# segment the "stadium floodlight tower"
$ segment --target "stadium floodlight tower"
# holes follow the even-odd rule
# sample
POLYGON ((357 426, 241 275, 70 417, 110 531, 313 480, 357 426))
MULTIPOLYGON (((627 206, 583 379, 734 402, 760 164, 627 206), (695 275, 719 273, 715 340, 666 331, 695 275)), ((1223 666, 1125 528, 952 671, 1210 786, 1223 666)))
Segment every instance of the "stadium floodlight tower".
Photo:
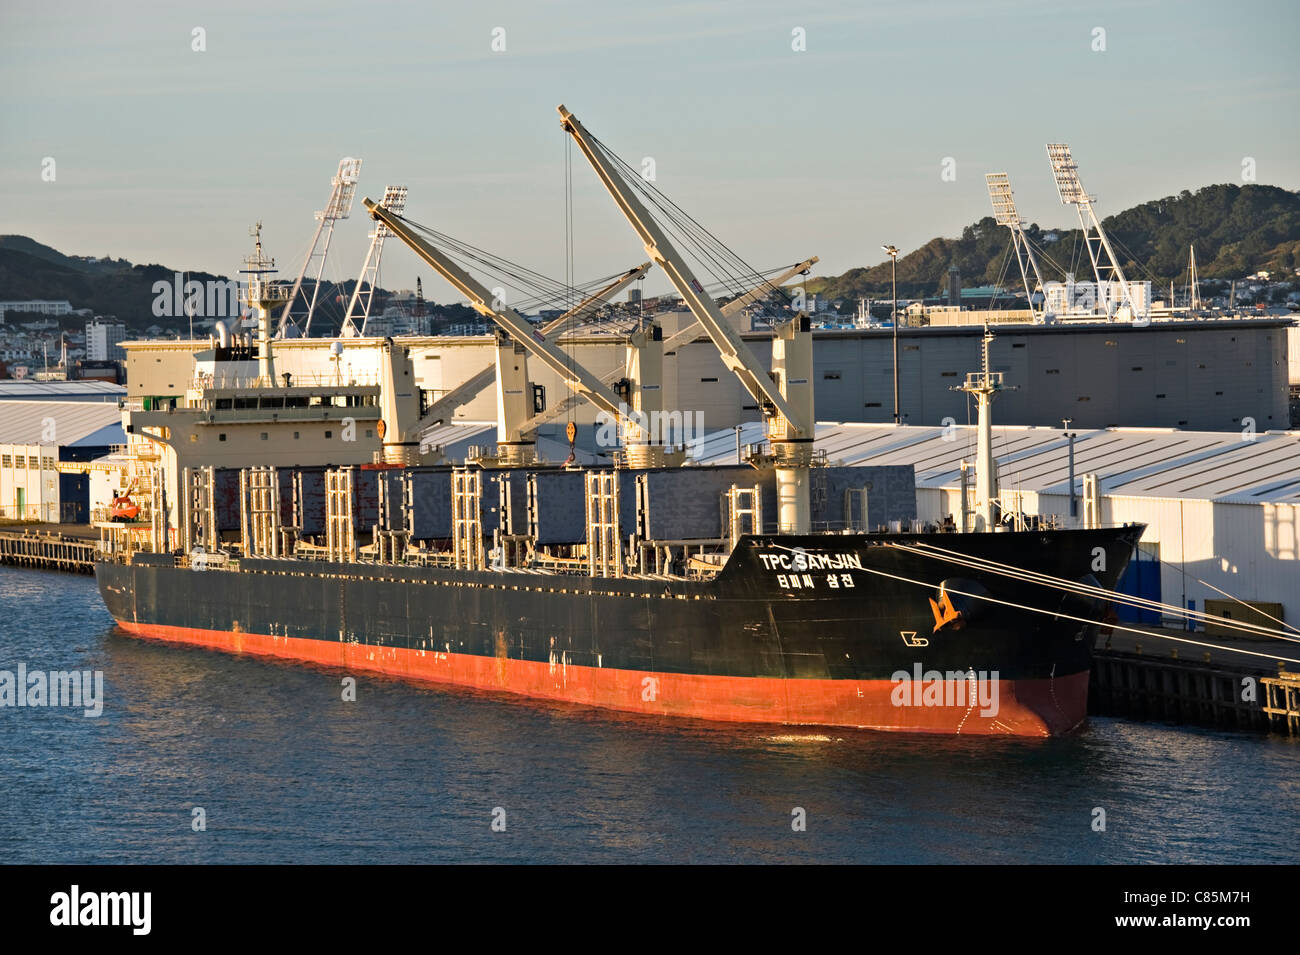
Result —
MULTIPOLYGON (((377 282, 384 240, 394 233, 381 221, 377 221, 360 275, 355 286, 342 322, 341 334, 348 336, 364 334, 370 311, 377 282), (361 309, 359 314, 360 328, 358 332, 357 308, 360 303, 361 309)), ((387 186, 379 205, 385 209, 400 215, 404 210, 408 186, 387 186)))
POLYGON ((291 290, 288 301, 281 315, 276 337, 285 338, 291 322, 290 312, 297 301, 304 280, 313 260, 317 261, 312 292, 309 300, 304 326, 309 328, 316 303, 335 223, 349 216, 355 188, 362 163, 360 159, 346 157, 340 161, 337 173, 332 181, 332 191, 325 208, 315 214, 318 224, 311 246, 291 290))
POLYGON ((1089 196, 1082 186, 1078 173, 1078 167, 1067 144, 1049 143, 1046 147, 1057 187, 1063 204, 1075 205, 1098 286, 1098 296, 1105 295, 1107 320, 1126 309, 1129 320, 1140 318, 1133 302, 1127 281, 1113 251, 1110 242, 1093 208, 1094 196, 1089 196), (1110 294, 1113 284, 1119 285, 1119 308, 1115 309, 1115 297, 1110 294))
POLYGON ((1014 201, 1007 173, 987 173, 986 180, 997 223, 1008 227, 1011 231, 1027 299, 1036 322, 1044 319, 1044 312, 1035 311, 1033 303, 1034 290, 1043 291, 1043 282, 1040 270, 1014 201), (1032 271, 1036 284, 1031 286, 1028 276, 1032 271))

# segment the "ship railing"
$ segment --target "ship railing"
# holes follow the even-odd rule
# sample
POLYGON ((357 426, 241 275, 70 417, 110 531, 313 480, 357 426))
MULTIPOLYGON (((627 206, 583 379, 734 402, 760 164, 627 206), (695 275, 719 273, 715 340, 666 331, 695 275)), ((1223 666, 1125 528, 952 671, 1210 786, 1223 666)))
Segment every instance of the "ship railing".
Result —
POLYGON ((221 375, 201 374, 190 380, 188 390, 196 392, 227 389, 249 390, 264 389, 303 388, 307 387, 341 389, 361 387, 379 387, 381 383, 377 375, 369 374, 290 373, 287 387, 283 375, 273 379, 256 375, 221 375))
MULTIPOLYGON (((125 527, 146 525, 151 524, 153 514, 151 508, 146 505, 140 505, 140 510, 137 518, 131 521, 118 521, 125 527)), ((92 507, 90 524, 96 524, 106 522, 113 522, 112 507, 92 507)))

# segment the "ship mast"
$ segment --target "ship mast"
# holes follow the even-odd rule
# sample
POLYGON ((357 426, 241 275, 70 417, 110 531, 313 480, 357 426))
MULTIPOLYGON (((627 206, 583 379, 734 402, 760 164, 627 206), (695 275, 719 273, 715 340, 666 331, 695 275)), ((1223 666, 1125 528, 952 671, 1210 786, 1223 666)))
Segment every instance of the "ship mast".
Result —
POLYGON ((250 230, 250 235, 256 239, 254 254, 245 258, 246 269, 240 271, 249 276, 245 296, 245 303, 256 311, 258 332, 258 365, 259 387, 275 387, 274 366, 271 350, 271 314, 273 309, 287 303, 289 290, 264 278, 276 272, 274 258, 267 258, 262 252, 261 233, 262 224, 259 220, 250 230))
POLYGON ((1009 387, 1004 385, 1003 373, 990 371, 990 346, 995 337, 985 324, 981 345, 982 371, 969 373, 964 384, 953 389, 976 395, 978 411, 977 451, 976 472, 975 531, 992 531, 996 525, 995 508, 998 492, 996 466, 993 454, 991 408, 994 398, 1009 387))

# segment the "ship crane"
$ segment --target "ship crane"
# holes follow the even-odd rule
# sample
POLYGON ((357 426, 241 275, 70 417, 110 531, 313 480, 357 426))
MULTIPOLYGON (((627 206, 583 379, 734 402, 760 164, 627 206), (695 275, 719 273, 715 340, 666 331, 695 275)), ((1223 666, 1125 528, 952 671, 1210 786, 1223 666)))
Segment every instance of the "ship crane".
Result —
MULTIPOLYGON (((730 318, 738 314, 746 307, 796 275, 808 273, 813 265, 820 260, 814 256, 788 268, 721 306, 722 315, 730 318)), ((672 354, 704 333, 699 321, 693 321, 663 341, 662 350, 665 356, 672 354)), ((525 423, 525 431, 534 430, 563 416, 579 399, 575 396, 570 396, 548 408, 525 423)), ((600 378, 603 383, 612 386, 625 372, 623 368, 616 367, 600 378)))
POLYGON ((573 114, 562 105, 557 108, 565 130, 573 137, 599 178, 642 241, 649 257, 659 264, 717 348, 725 366, 737 376, 762 409, 768 424, 768 436, 775 460, 779 531, 806 534, 811 528, 809 472, 813 457, 814 423, 811 328, 807 315, 800 313, 777 330, 773 340, 772 374, 764 369, 709 295, 659 224, 640 201, 604 146, 593 138, 573 114))
POLYGON ((1120 311, 1127 310, 1128 320, 1135 320, 1141 317, 1133 301, 1128 283, 1113 251, 1110 241, 1092 205, 1096 197, 1089 195, 1082 186, 1069 146, 1065 144, 1047 144, 1047 149, 1055 180, 1062 203, 1075 206, 1098 286, 1098 297, 1104 295, 1107 319, 1113 319, 1120 311), (1114 296, 1109 292, 1116 283, 1119 288, 1119 309, 1115 308, 1114 296))
POLYGON ((997 223, 1010 228, 1027 300, 1036 321, 1045 319, 1046 300, 1041 311, 1035 311, 1033 301, 1033 293, 1044 289, 1042 276, 1031 245, 1015 205, 1013 194, 1007 173, 987 173, 986 180, 997 223), (1028 276, 1031 270, 1036 284, 1031 286, 1028 276))
POLYGON ((654 444, 648 430, 635 418, 627 415, 628 407, 616 394, 539 332, 514 310, 499 303, 494 294, 444 253, 415 233, 406 221, 378 203, 364 198, 364 203, 371 216, 400 239, 468 299, 471 307, 485 317, 493 320, 506 334, 498 338, 497 359, 498 415, 498 458, 500 463, 516 466, 532 463, 536 442, 520 428, 529 415, 522 410, 533 407, 523 357, 513 353, 517 346, 538 358, 567 384, 621 423, 629 458, 633 460, 662 463, 663 446, 654 444))
MULTIPOLYGON (((628 271, 589 296, 578 305, 541 328, 542 335, 554 340, 598 309, 604 302, 630 284, 641 279, 652 266, 648 261, 628 271)), ((492 383, 496 373, 496 365, 490 364, 430 405, 420 419, 420 428, 426 429, 449 420, 456 409, 470 402, 492 383)), ((537 424, 520 429, 525 433, 536 429, 537 424)), ((551 407, 568 407, 567 401, 551 407)))
POLYGON ((362 160, 348 157, 340 161, 337 173, 332 181, 332 192, 324 209, 316 213, 318 224, 311 246, 290 292, 288 301, 281 315, 277 333, 277 338, 285 338, 292 321, 290 313, 296 302, 305 277, 314 259, 318 259, 312 292, 308 304, 304 325, 309 330, 336 221, 349 217, 356 183, 359 177, 362 160))

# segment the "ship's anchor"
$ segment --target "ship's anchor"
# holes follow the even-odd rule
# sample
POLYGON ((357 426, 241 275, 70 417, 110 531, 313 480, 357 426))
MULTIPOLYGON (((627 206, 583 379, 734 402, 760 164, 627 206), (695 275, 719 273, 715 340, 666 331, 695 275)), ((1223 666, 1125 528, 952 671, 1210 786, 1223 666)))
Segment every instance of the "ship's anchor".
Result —
POLYGON ((934 632, 939 632, 946 629, 960 630, 965 626, 964 614, 953 606, 951 597, 946 590, 940 589, 938 602, 933 598, 929 598, 929 603, 935 619, 934 632))
POLYGON ((958 630, 977 622, 988 611, 988 604, 981 598, 990 596, 987 588, 977 581, 965 578, 955 577, 940 582, 937 598, 928 598, 935 621, 933 631, 958 630))

